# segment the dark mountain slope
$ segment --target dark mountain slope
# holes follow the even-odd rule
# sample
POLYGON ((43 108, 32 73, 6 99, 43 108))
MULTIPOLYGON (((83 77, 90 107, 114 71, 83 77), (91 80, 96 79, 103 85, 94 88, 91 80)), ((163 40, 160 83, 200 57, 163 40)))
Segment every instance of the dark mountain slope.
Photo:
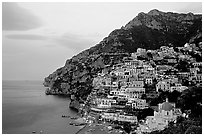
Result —
POLYGON ((190 38, 202 32, 202 15, 195 15, 191 13, 186 14, 182 14, 167 12, 167 13, 156 10, 151 10, 148 14, 140 13, 124 27, 117 29, 113 31, 98 44, 90 48, 67 60, 65 66, 58 69, 47 77, 45 79, 44 85, 50 88, 46 90, 48 94, 59 94, 68 95, 74 93, 77 97, 77 95, 85 98, 92 88, 91 84, 94 76, 100 71, 107 65, 112 65, 121 61, 124 56, 128 56, 132 52, 136 52, 137 48, 153 49, 157 49, 162 46, 183 46, 187 42, 189 42, 190 38))

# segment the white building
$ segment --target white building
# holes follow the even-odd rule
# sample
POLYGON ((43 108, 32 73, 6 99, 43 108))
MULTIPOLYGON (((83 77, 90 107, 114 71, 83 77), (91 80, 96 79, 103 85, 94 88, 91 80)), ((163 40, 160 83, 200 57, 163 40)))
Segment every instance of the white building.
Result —
POLYGON ((144 109, 148 108, 148 103, 147 105, 146 100, 140 99, 136 98, 138 99, 132 99, 128 102, 131 103, 132 108, 135 109, 144 109))
POLYGON ((182 115, 182 113, 180 109, 176 108, 175 107, 175 103, 169 103, 167 98, 166 102, 158 104, 158 111, 154 111, 154 116, 147 116, 146 119, 146 124, 147 128, 151 131, 159 130, 163 130, 168 124, 168 123, 172 121, 176 121, 177 117, 182 115))
POLYGON ((102 98, 97 98, 96 100, 97 108, 111 108, 111 105, 116 103, 116 100, 112 99, 105 98, 101 99, 102 98))
POLYGON ((122 86, 120 90, 116 89, 111 90, 110 93, 111 95, 121 98, 129 99, 134 98, 139 98, 143 95, 141 94, 145 94, 145 88, 130 87, 126 87, 122 86))
POLYGON ((112 120, 117 120, 118 118, 118 113, 112 112, 103 112, 101 115, 101 116, 103 119, 112 120))
POLYGON ((151 78, 146 78, 145 81, 146 84, 152 84, 153 83, 153 79, 151 78))
POLYGON ((137 53, 146 53, 146 49, 140 48, 138 48, 137 51, 137 53))
POLYGON ((196 81, 200 83, 202 83, 202 74, 197 74, 196 77, 196 81))
POLYGON ((144 81, 134 81, 130 82, 125 82, 124 85, 125 86, 129 87, 142 88, 144 87, 144 81))
POLYGON ((194 64, 193 62, 193 66, 196 67, 194 68, 202 66, 202 62, 196 62, 194 64))
POLYGON ((176 86, 171 86, 170 92, 173 92, 175 90, 179 92, 183 92, 185 90, 189 88, 185 86, 181 86, 183 85, 177 83, 177 84, 174 85, 176 86))
POLYGON ((118 121, 127 122, 134 123, 138 122, 137 119, 137 117, 132 115, 128 115, 120 114, 118 116, 118 121))
POLYGON ((182 115, 182 113, 180 109, 176 108, 175 107, 175 103, 170 103, 169 104, 168 99, 166 99, 166 102, 158 104, 158 108, 159 108, 158 112, 155 111, 154 113, 154 117, 162 118, 166 120, 164 121, 167 122, 167 123, 171 121, 173 121, 177 119, 177 115, 178 116, 182 115))
POLYGON ((154 70, 152 66, 150 65, 145 64, 144 66, 143 64, 144 72, 145 72, 149 71, 154 70))
POLYGON ((115 120, 123 122, 136 123, 138 122, 137 117, 132 115, 125 114, 121 114, 113 112, 103 112, 101 115, 101 116, 103 119, 112 120, 117 121, 115 120))
POLYGON ((166 83, 168 82, 161 81, 157 83, 156 88, 157 93, 159 90, 160 89, 164 91, 170 91, 170 84, 166 83))

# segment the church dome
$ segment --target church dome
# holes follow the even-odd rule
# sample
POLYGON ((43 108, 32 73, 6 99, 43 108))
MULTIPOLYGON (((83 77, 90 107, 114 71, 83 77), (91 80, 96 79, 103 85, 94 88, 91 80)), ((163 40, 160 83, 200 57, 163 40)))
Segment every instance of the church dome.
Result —
POLYGON ((172 103, 171 105, 169 102, 164 102, 162 105, 161 110, 169 111, 173 109, 172 103))

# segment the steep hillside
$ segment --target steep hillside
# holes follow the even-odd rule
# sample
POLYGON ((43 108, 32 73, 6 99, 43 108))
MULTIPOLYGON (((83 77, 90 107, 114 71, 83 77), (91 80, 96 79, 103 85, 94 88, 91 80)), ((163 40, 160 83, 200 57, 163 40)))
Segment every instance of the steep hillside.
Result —
POLYGON ((117 29, 113 31, 99 43, 93 47, 90 48, 67 60, 65 66, 58 69, 47 77, 45 79, 44 86, 50 88, 46 90, 47 94, 61 94, 66 95, 75 94, 75 96, 80 96, 82 99, 85 98, 92 88, 91 84, 94 76, 100 71, 107 65, 112 65, 115 63, 119 63, 122 59, 124 57, 129 55, 129 53, 136 52, 137 48, 153 49, 157 49, 162 46, 171 46, 175 47, 182 46, 187 42, 193 37, 202 32, 202 15, 195 15, 191 13, 185 14, 181 14, 169 12, 165 13, 157 10, 152 10, 146 14, 147 13, 139 13, 136 17, 123 27, 121 29, 117 29))

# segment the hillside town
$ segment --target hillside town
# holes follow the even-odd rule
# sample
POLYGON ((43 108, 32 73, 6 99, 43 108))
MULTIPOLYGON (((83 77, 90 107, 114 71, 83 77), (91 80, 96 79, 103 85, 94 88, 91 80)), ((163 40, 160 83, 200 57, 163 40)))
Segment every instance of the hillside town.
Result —
MULTIPOLYGON (((112 133, 114 128, 120 129, 116 132, 125 133, 150 133, 156 131, 161 131, 168 127, 170 123, 176 123, 179 118, 181 117, 186 119, 189 118, 190 110, 182 110, 180 106, 176 104, 175 96, 184 92, 193 86, 202 87, 202 60, 198 57, 194 57, 195 55, 202 56, 201 52, 202 50, 202 41, 197 48, 194 44, 185 44, 184 47, 180 47, 176 48, 164 46, 157 50, 149 50, 138 48, 137 52, 131 53, 130 57, 123 57, 122 63, 110 65, 107 65, 93 80, 93 89, 85 102, 80 104, 80 111, 88 124, 101 124, 106 123, 112 133)), ((87 133, 91 131, 90 129, 87 133)))

